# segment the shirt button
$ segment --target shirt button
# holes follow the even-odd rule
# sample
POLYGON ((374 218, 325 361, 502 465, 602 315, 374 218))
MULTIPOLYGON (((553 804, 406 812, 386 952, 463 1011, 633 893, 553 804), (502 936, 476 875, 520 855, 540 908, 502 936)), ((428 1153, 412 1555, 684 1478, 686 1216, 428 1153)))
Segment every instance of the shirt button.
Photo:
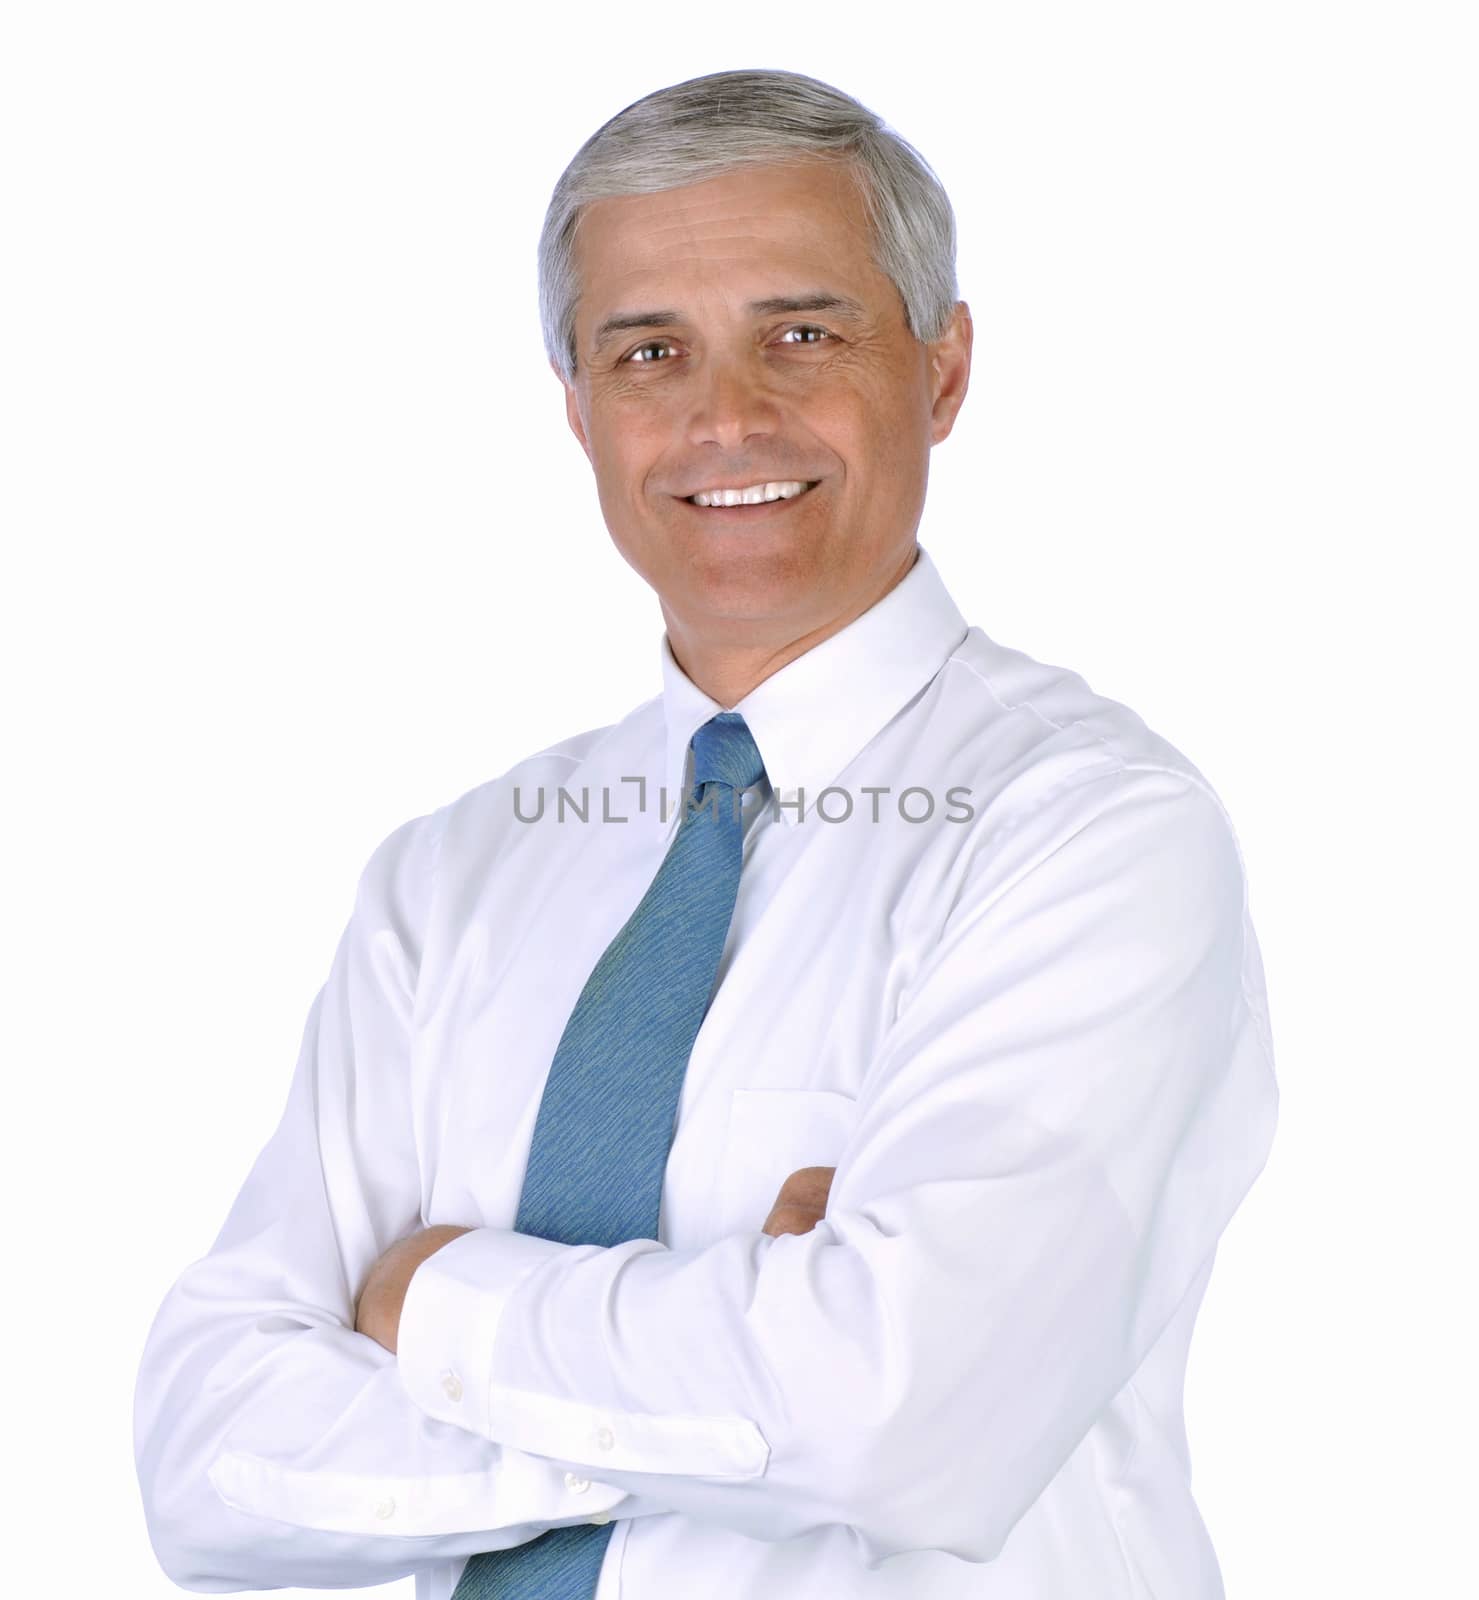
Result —
POLYGON ((603 1426, 595 1430, 594 1441, 599 1449, 608 1450, 614 1446, 615 1440, 614 1434, 609 1427, 603 1426))
POLYGON ((564 1476, 565 1485, 571 1492, 578 1493, 583 1492, 590 1487, 590 1480, 585 1479, 572 1472, 566 1472, 564 1476))
POLYGON ((454 1402, 459 1402, 463 1394, 463 1385, 455 1372, 448 1372, 443 1376, 442 1387, 444 1392, 449 1399, 454 1402))
POLYGON ((603 1525, 611 1521, 611 1512, 601 1512, 588 1517, 588 1523, 592 1525, 603 1525))
POLYGON ((394 1499, 388 1497, 377 1505, 375 1509, 375 1516, 382 1520, 387 1519, 393 1515, 397 1504, 394 1499))

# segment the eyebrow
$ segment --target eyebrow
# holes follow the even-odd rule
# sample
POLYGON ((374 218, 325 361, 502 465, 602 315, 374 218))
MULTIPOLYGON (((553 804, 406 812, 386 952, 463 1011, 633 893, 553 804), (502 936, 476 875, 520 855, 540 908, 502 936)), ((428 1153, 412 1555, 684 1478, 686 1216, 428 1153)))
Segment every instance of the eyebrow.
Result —
MULTIPOLYGON (((797 296, 780 296, 751 301, 744 309, 752 316, 808 312, 834 312, 860 320, 866 317, 868 311, 860 302, 850 297, 829 292, 819 291, 797 296)), ((680 311, 669 309, 617 312, 604 320, 596 330, 591 348, 591 354, 597 354, 619 333, 640 329, 671 327, 683 321, 680 311)))

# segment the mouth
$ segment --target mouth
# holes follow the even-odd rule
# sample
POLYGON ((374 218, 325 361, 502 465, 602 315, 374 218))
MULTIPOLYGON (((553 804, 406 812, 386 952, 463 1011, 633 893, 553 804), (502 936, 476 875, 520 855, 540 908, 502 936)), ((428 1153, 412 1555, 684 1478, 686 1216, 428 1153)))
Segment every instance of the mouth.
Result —
POLYGON ((801 493, 752 504, 738 504, 730 506, 699 506, 694 497, 679 497, 681 502, 694 511, 695 515, 721 525, 743 522, 781 515, 804 499, 817 487, 821 480, 806 481, 801 493))

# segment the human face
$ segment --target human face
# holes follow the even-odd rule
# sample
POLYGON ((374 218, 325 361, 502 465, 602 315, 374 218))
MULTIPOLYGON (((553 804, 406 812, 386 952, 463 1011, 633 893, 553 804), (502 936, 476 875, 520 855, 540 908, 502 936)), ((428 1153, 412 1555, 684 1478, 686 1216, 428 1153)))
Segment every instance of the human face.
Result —
POLYGON ((871 607, 912 565, 932 446, 947 437, 967 388, 971 326, 963 301, 943 339, 926 346, 909 333, 897 288, 871 261, 866 213, 850 175, 833 161, 802 165, 755 167, 661 194, 600 200, 584 212, 574 245, 580 293, 576 318, 577 374, 566 393, 567 417, 592 464, 604 519, 622 557, 658 592, 674 649, 778 651, 799 640, 805 649, 871 607), (796 480, 815 485, 799 498, 758 508, 705 509, 688 501, 698 490, 796 480), (822 296, 836 303, 814 309, 782 309, 762 302, 822 296))

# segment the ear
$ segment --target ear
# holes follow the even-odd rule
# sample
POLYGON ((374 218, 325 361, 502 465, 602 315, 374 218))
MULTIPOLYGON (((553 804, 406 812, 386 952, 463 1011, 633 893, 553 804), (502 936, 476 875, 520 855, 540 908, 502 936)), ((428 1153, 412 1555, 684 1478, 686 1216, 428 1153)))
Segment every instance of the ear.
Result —
POLYGON ((578 394, 574 385, 565 382, 556 364, 551 360, 549 364, 565 392, 565 399, 567 422, 588 458, 591 459, 591 451, 579 410, 578 394))
POLYGON ((943 441, 950 433, 968 389, 973 337, 973 326, 967 302, 958 301, 943 336, 927 346, 932 391, 931 441, 933 445, 943 441))

